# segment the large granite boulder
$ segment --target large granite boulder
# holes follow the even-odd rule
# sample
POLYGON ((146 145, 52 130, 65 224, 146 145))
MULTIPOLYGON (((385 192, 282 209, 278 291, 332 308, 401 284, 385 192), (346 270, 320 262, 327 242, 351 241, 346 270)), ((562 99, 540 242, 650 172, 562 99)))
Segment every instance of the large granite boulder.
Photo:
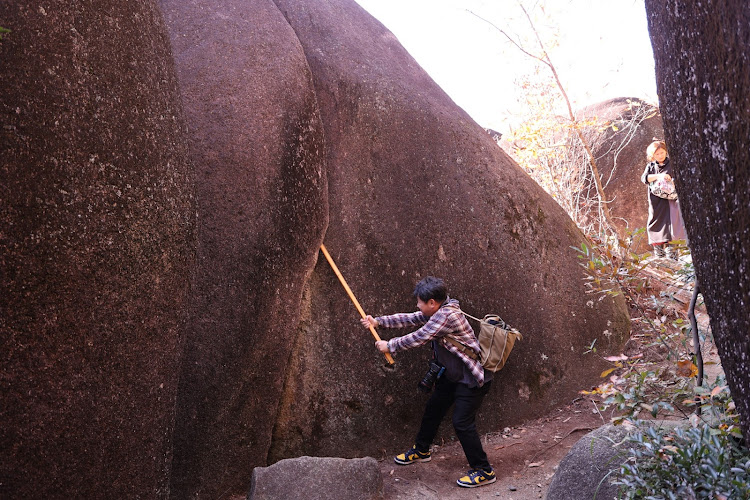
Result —
POLYGON ((574 445, 560 463, 547 491, 546 500, 594 499, 611 500, 617 498, 618 486, 611 484, 611 479, 615 477, 621 466, 627 459, 628 446, 622 444, 628 434, 628 429, 624 426, 616 426, 608 424, 585 435, 574 445))
MULTIPOLYGON (((386 29, 351 0, 313 1, 275 0, 302 45, 311 70, 326 139, 330 223, 325 236, 326 245, 366 311, 373 314, 417 310, 411 295, 415 281, 426 275, 442 276, 469 314, 497 313, 525 334, 505 369, 498 375, 478 419, 481 432, 524 421, 572 399, 580 389, 598 381, 604 365, 598 355, 620 351, 630 327, 623 299, 586 293, 583 270, 571 246, 579 247, 585 238, 558 205, 494 144, 493 139, 439 88, 386 29), (594 341, 599 352, 584 354, 594 341)), ((301 454, 355 457, 411 445, 425 399, 416 389, 431 353, 428 346, 396 355, 395 371, 382 369, 384 358, 374 349, 371 335, 358 324, 358 315, 328 264, 320 258, 303 294, 301 321, 292 348, 269 456, 270 461, 301 454)), ((384 339, 409 331, 380 331, 384 339)))
POLYGON ((546 500, 592 499, 613 500, 618 498, 619 486, 611 483, 618 475, 621 467, 632 453, 633 442, 628 439, 628 435, 646 431, 650 425, 659 432, 668 432, 690 424, 686 421, 660 421, 641 422, 642 427, 637 427, 607 424, 583 436, 570 450, 559 464, 547 491, 546 500))
POLYGON ((172 493, 174 498, 216 498, 228 490, 246 491, 253 465, 265 465, 292 350, 297 338, 302 287, 313 267, 328 218, 323 133, 310 73, 303 50, 288 23, 270 0, 251 2, 239 0, 160 1, 169 28, 189 132, 188 145, 196 169, 198 209, 198 261, 190 307, 190 320, 179 395, 172 493))
POLYGON ((32 0, 0 3, 0 25, 13 30, 0 41, 0 114, 0 336, 3 356, 0 383, 0 498, 164 498, 168 491, 181 334, 194 251, 194 222, 193 179, 183 138, 183 123, 166 30, 154 2, 122 0, 80 2, 32 0))
POLYGON ((383 480, 378 463, 375 459, 370 457, 354 459, 303 456, 298 458, 282 460, 268 467, 256 467, 253 472, 248 500, 283 500, 290 499, 325 500, 347 499, 368 500, 382 499, 384 494, 383 480))
MULTIPOLYGON (((586 107, 578 112, 578 119, 591 123, 586 129, 591 141, 599 172, 601 176, 615 228, 623 238, 640 228, 645 228, 648 217, 648 189, 639 179, 647 163, 646 150, 649 144, 655 140, 663 140, 664 134, 661 115, 657 108, 639 98, 622 98, 612 99, 586 107)), ((639 254, 650 250, 646 232, 634 235, 631 249, 639 254)))

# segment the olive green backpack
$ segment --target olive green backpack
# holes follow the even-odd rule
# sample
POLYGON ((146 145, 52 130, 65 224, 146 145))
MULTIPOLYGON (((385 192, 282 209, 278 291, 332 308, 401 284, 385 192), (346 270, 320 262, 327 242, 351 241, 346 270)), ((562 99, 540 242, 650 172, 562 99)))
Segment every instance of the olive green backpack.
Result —
POLYGON ((490 314, 486 315, 481 319, 472 316, 460 310, 463 315, 480 323, 480 331, 477 337, 480 348, 480 352, 478 356, 472 349, 453 338, 446 336, 445 339, 453 344, 456 348, 467 356, 478 361, 487 371, 496 372, 503 368, 517 340, 522 340, 522 335, 518 330, 507 325, 499 316, 490 314))

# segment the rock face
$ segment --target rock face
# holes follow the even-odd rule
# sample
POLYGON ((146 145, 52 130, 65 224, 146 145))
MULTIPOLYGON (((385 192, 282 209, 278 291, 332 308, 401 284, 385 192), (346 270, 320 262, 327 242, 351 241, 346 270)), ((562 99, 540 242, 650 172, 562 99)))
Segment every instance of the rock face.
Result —
POLYGON ((94 4, 53 0, 0 3, 0 23, 13 31, 0 42, 0 72, 2 76, 0 150, 0 328, 3 358, 0 376, 0 498, 164 498, 168 490, 181 329, 194 253, 193 179, 184 144, 182 118, 166 31, 153 1, 105 0, 94 4))
POLYGON ((173 498, 217 498, 227 490, 246 491, 253 465, 265 465, 293 344, 296 338, 302 287, 313 267, 328 218, 323 133, 310 73, 302 48, 287 22, 271 1, 161 0, 161 4, 172 38, 174 55, 188 127, 190 155, 196 169, 198 208, 198 263, 191 301, 185 360, 180 384, 172 492, 173 498))
POLYGON ((624 450, 613 445, 620 442, 628 435, 627 429, 622 426, 606 425, 586 435, 575 444, 560 463, 548 489, 546 500, 560 500, 598 498, 603 499, 617 498, 618 487, 611 484, 610 480, 619 469, 620 465, 626 460, 627 446, 624 450))
POLYGON ((256 467, 253 471, 251 484, 248 500, 283 500, 293 498, 304 498, 308 500, 324 500, 346 498, 365 500, 377 500, 383 498, 383 481, 377 460, 369 457, 360 459, 322 458, 304 456, 299 458, 282 460, 268 467, 256 467))
MULTIPOLYGON (((591 499, 618 499, 619 486, 610 483, 618 476, 620 467, 632 454, 633 443, 627 439, 629 433, 644 432, 647 427, 641 429, 607 424, 585 435, 574 445, 560 463, 548 489, 546 500, 591 499)), ((659 432, 670 432, 677 428, 689 426, 688 420, 668 421, 660 420, 647 423, 659 432)))
POLYGON ((496 378, 479 420, 481 432, 516 423, 572 399, 580 388, 596 381, 603 365, 585 350, 595 341, 600 354, 619 352, 629 329, 624 301, 584 293, 583 271, 570 247, 580 245, 584 238, 558 206, 496 147, 492 139, 446 96, 384 28, 352 1, 160 0, 163 20, 153 2, 98 2, 95 7, 57 1, 2 3, 0 20, 14 32, 1 42, 0 72, 4 80, 0 207, 2 374, 0 496, 80 498, 211 498, 247 490, 252 468, 295 455, 366 456, 412 441, 424 398, 415 392, 430 353, 427 347, 397 356, 396 370, 382 370, 383 360, 327 263, 316 258, 323 239, 367 311, 376 314, 415 309, 410 290, 426 274, 444 277, 469 314, 497 313, 525 334, 507 366, 496 378))
MULTIPOLYGON (((496 146, 491 137, 458 108, 401 47, 395 37, 351 0, 338 2, 275 0, 301 43, 312 73, 326 139, 330 219, 324 242, 366 311, 374 315, 416 309, 411 293, 415 282, 426 275, 442 276, 467 312, 474 315, 495 312, 522 331, 525 337, 495 381, 479 418, 480 432, 516 423, 572 399, 581 388, 596 382, 603 366, 595 355, 583 353, 594 340, 601 352, 619 352, 630 326, 623 302, 585 293, 583 270, 570 246, 579 246, 584 238, 557 204, 496 146)), ((429 346, 398 354, 395 371, 382 370, 383 356, 374 350, 371 335, 358 324, 358 315, 325 260, 320 258, 303 294, 303 312, 274 429, 269 461, 301 454, 363 456, 411 444, 421 415, 424 399, 415 389, 430 356, 429 346)), ((384 339, 408 331, 380 331, 384 339)), ((446 434, 453 433, 446 421, 446 434)))
MULTIPOLYGON (((658 109, 637 98, 616 98, 584 108, 577 113, 580 120, 597 119, 597 130, 592 136, 594 153, 607 197, 610 202, 609 207, 617 230, 621 237, 639 228, 645 228, 648 217, 648 189, 640 182, 640 177, 646 164, 646 149, 653 140, 663 140, 664 134, 661 116, 658 109)), ((633 238, 632 250, 638 253, 643 253, 650 250, 646 233, 642 232, 633 238)))

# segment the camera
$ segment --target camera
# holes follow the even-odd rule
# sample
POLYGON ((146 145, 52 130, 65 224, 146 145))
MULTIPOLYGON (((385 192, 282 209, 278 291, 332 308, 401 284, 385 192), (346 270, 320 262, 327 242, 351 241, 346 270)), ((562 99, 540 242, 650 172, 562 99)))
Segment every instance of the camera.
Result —
POLYGON ((422 391, 427 393, 431 391, 437 379, 444 373, 445 367, 442 366, 434 361, 429 362, 429 370, 418 384, 418 389, 422 391))

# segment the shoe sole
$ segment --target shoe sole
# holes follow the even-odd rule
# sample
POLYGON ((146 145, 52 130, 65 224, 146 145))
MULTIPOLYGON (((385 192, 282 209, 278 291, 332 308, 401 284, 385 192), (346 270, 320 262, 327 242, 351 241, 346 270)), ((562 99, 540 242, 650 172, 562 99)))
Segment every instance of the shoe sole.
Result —
POLYGON ((493 478, 483 482, 476 484, 469 484, 461 483, 458 479, 457 482, 458 486, 469 488, 479 487, 482 486, 494 483, 497 479, 498 478, 494 477, 493 478))
POLYGON ((429 458, 419 458, 409 461, 402 461, 397 458, 394 458, 394 462, 397 464, 402 465, 407 465, 418 462, 427 462, 431 461, 431 457, 427 457, 429 458))

